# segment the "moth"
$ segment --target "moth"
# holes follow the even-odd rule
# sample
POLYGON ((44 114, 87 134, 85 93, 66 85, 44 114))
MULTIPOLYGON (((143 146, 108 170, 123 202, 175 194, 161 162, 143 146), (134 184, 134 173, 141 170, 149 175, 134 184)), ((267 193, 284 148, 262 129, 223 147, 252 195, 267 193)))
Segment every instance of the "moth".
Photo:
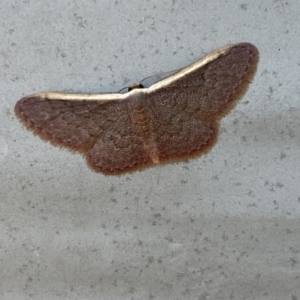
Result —
POLYGON ((23 124, 35 134, 55 145, 81 152, 86 158, 87 163, 94 171, 103 173, 107 175, 119 174, 143 168, 155 164, 173 161, 179 161, 203 154, 209 150, 216 141, 220 119, 230 110, 246 91, 249 84, 256 70, 258 59, 258 51, 255 46, 249 43, 240 43, 220 48, 145 89, 141 84, 131 86, 125 94, 116 93, 88 94, 57 93, 51 92, 33 94, 22 98, 15 104, 15 114, 23 124))

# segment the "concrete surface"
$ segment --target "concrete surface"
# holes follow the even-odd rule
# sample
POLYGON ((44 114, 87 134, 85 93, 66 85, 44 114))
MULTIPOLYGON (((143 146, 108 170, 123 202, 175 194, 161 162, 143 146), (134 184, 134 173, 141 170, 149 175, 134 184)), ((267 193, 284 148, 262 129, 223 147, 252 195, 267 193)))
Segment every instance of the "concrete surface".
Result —
POLYGON ((146 1, 75 1, 1 0, 0 67, 0 115, 1 124, 0 133, 0 299, 279 299, 300 300, 300 79, 300 2, 296 0, 259 0, 169 1, 156 0, 146 1), (177 164, 166 165, 119 177, 105 177, 88 169, 82 156, 51 146, 29 132, 16 119, 12 111, 16 101, 24 95, 39 91, 112 92, 152 74, 182 67, 209 52, 224 45, 243 41, 252 42, 261 51, 258 71, 248 92, 233 111, 222 121, 219 141, 210 153, 200 158, 177 164))

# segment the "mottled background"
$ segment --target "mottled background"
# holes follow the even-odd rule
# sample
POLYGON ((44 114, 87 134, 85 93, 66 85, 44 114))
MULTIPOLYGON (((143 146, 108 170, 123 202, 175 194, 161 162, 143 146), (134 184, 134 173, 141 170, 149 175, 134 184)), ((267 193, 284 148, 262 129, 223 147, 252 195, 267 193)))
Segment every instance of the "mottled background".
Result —
POLYGON ((300 25, 300 2, 296 0, 238 0, 186 1, 172 0, 126 1, 96 0, 76 1, 0 0, 0 115, 0 299, 238 299, 300 299, 300 86, 300 54, 299 47, 300 25), (14 103, 23 96, 38 91, 114 92, 149 75, 182 67, 220 46, 241 41, 251 42, 260 50, 260 58, 257 73, 248 92, 231 113, 222 120, 219 141, 211 152, 200 158, 183 163, 164 165, 119 177, 106 177, 88 169, 82 156, 51 146, 29 132, 16 120, 13 111, 14 103))

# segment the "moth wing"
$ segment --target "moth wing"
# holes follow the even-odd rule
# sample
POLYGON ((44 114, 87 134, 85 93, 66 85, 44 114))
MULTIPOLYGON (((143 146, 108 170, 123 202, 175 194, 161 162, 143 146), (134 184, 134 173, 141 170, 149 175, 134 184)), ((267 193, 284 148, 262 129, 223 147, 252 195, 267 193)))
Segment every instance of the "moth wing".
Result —
MULTIPOLYGON (((111 101, 100 101, 92 98, 92 95, 88 95, 55 93, 41 93, 28 96, 21 99, 16 103, 15 110, 16 115, 24 125, 42 138, 49 141, 55 145, 63 146, 73 150, 84 151, 91 147, 97 138, 102 135, 109 126, 118 120, 123 113, 125 104, 118 98, 118 93, 115 97, 107 96, 111 101)), ((105 94, 100 96, 106 96, 105 94)))
POLYGON ((115 122, 100 136, 97 139, 91 148, 85 153, 89 166, 97 172, 101 172, 105 174, 118 174, 140 168, 152 163, 149 157, 149 155, 144 146, 144 141, 140 131, 136 124, 132 118, 132 114, 129 112, 124 114, 115 122))
POLYGON ((195 116, 213 119, 217 119, 229 110, 233 105, 244 93, 255 72, 258 60, 258 51, 252 44, 246 43, 242 43, 221 48, 211 53, 187 67, 182 69, 177 73, 155 84, 148 89, 148 93, 152 94, 152 98, 156 105, 168 107, 178 111, 184 111, 195 116))
POLYGON ((218 122, 196 118, 192 115, 189 114, 184 111, 179 111, 165 107, 160 107, 156 109, 152 116, 152 128, 159 161, 185 160, 184 159, 202 154, 209 150, 214 144, 216 140, 218 131, 218 122))

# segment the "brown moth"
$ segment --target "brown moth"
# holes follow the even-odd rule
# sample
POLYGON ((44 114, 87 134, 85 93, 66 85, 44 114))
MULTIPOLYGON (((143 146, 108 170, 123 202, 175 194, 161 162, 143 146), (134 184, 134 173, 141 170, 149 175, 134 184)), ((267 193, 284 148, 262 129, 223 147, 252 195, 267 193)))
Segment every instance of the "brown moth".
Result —
POLYGON ((24 97, 15 104, 15 114, 25 126, 45 140, 49 141, 53 144, 81 152, 85 155, 88 164, 94 171, 106 174, 119 174, 162 162, 177 161, 200 155, 208 151, 216 141, 218 130, 218 121, 233 107, 236 102, 245 92, 256 70, 258 59, 258 50, 250 43, 240 43, 218 49, 172 75, 154 84, 148 88, 144 88, 141 84, 130 87, 128 92, 124 94, 113 93, 97 94, 38 93, 24 97))

